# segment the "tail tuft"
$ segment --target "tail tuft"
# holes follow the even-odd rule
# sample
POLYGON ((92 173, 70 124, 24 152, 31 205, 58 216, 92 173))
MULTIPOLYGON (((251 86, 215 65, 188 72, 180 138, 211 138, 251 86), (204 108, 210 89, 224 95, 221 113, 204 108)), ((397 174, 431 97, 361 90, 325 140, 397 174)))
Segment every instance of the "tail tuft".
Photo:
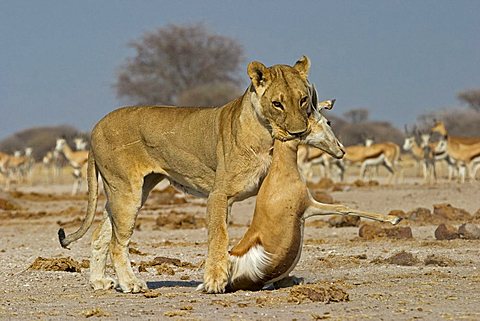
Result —
POLYGON ((67 248, 68 250, 68 245, 65 241, 66 236, 65 233, 64 229, 62 228, 60 228, 58 232, 58 235, 60 243, 63 248, 67 248))

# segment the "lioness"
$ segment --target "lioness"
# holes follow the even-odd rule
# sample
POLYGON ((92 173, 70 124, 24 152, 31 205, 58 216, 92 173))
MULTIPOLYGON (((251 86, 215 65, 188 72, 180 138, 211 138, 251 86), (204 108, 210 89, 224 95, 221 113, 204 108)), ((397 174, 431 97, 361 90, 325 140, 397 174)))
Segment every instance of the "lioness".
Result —
POLYGON ((241 97, 219 108, 184 108, 147 106, 122 108, 112 112, 97 123, 91 134, 91 150, 88 161, 88 206, 86 218, 78 231, 66 237, 62 229, 58 230, 60 242, 63 248, 83 236, 92 223, 97 203, 98 172, 102 178, 107 199, 103 221, 93 233, 90 281, 94 289, 106 289, 116 286, 115 282, 105 276, 105 267, 109 248, 120 289, 124 292, 140 292, 147 289, 146 283, 134 275, 128 256, 128 247, 133 231, 137 214, 154 186, 166 177, 177 188, 192 194, 207 197, 208 254, 204 274, 204 290, 209 293, 224 293, 228 278, 229 268, 227 222, 228 208, 233 202, 242 200, 255 194, 271 163, 271 151, 274 139, 289 140, 309 133, 308 117, 311 109, 311 88, 307 79, 310 66, 310 60, 304 56, 292 66, 276 65, 268 68, 259 62, 250 62, 247 71, 252 83, 241 97))

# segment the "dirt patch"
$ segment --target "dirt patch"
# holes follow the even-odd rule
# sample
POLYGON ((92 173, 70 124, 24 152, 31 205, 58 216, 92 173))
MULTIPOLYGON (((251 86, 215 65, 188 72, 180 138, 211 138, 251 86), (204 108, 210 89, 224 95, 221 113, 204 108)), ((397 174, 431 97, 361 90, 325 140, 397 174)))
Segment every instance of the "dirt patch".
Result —
POLYGON ((0 210, 6 210, 8 211, 13 210, 17 210, 21 209, 21 207, 13 201, 2 198, 0 198, 0 210))
POLYGON ((332 227, 340 228, 343 227, 354 227, 359 226, 361 221, 360 217, 352 216, 351 216, 334 215, 328 219, 328 224, 332 227))
POLYGON ((329 226, 329 223, 327 221, 320 219, 316 219, 318 220, 308 220, 304 226, 311 227, 321 228, 329 226))
POLYGON ((411 211, 407 212, 403 218, 407 219, 409 223, 412 222, 422 225, 426 224, 430 224, 434 223, 435 220, 431 211, 427 208, 418 208, 411 211))
POLYGON ((403 266, 412 266, 417 264, 420 262, 416 256, 409 252, 403 251, 401 251, 384 260, 385 263, 403 266))
POLYGON ((165 205, 179 204, 183 204, 187 203, 187 201, 184 194, 181 193, 172 186, 169 186, 163 190, 153 190, 147 202, 144 207, 146 209, 157 209, 156 205, 160 204, 165 205))
POLYGON ((363 239, 370 240, 381 238, 404 239, 409 239, 413 238, 412 229, 408 226, 399 226, 391 227, 386 223, 376 223, 366 223, 361 225, 359 229, 359 237, 363 239))
POLYGON ((110 314, 99 308, 94 308, 92 309, 87 309, 82 311, 81 314, 82 315, 86 318, 95 317, 101 318, 102 317, 109 317, 110 315, 110 314))
POLYGON ((367 256, 366 254, 352 255, 348 256, 340 255, 329 254, 328 256, 324 257, 319 257, 313 265, 317 269, 322 269, 343 268, 341 269, 349 268, 353 268, 358 267, 366 263, 367 256))
POLYGON ((463 222, 472 221, 474 217, 467 211, 463 209, 455 207, 449 204, 443 203, 445 204, 433 204, 433 211, 427 208, 420 207, 410 211, 406 212, 399 210, 394 210, 389 213, 404 218, 408 224, 425 225, 446 223, 447 222, 463 222))
POLYGON ((178 259, 165 257, 156 257, 150 261, 144 261, 140 262, 138 268, 139 272, 147 272, 147 268, 151 268, 152 267, 156 269, 158 274, 174 275, 175 271, 171 267, 172 265, 176 267, 192 269, 196 269, 200 266, 193 264, 189 262, 184 262, 178 259))
POLYGON ((82 268, 89 268, 89 261, 85 260, 81 263, 69 257, 63 258, 49 258, 37 257, 34 262, 30 265, 29 269, 37 270, 50 271, 54 271, 77 272, 81 272, 82 268))
POLYGON ((446 257, 440 256, 439 255, 431 254, 425 258, 424 263, 426 265, 433 265, 437 266, 444 267, 456 266, 456 262, 446 257))
MULTIPOLYGON (((86 193, 81 193, 77 195, 65 194, 60 194, 40 193, 34 192, 26 193, 19 191, 10 191, 10 195, 16 199, 26 200, 30 201, 39 202, 62 201, 69 200, 83 200, 87 201, 88 197, 86 193)), ((100 194, 99 197, 100 199, 100 194)))
POLYGON ((206 222, 204 218, 197 218, 194 214, 182 212, 174 211, 173 210, 168 213, 163 213, 159 214, 156 220, 156 228, 177 229, 197 229, 201 228, 206 227, 206 222))
POLYGON ((378 186, 380 185, 378 181, 374 180, 365 181, 357 179, 357 180, 354 181, 352 185, 356 187, 367 187, 378 186))
POLYGON ((313 284, 309 284, 294 286, 290 291, 288 301, 298 304, 313 302, 321 302, 325 303, 338 302, 342 302, 349 301, 349 294, 343 289, 333 284, 329 283, 317 283, 313 284))
POLYGON ((312 182, 308 182, 307 185, 310 189, 315 190, 319 190, 317 189, 324 190, 332 189, 335 184, 330 178, 323 177, 325 178, 321 178, 318 182, 314 183, 312 182))
POLYGON ((332 196, 324 191, 318 190, 317 190, 312 193, 313 198, 317 201, 321 203, 327 204, 331 204, 335 203, 335 202, 332 196))
POLYGON ((467 211, 463 209, 454 207, 450 204, 445 203, 443 204, 437 204, 433 205, 434 209, 433 210, 433 215, 438 218, 449 221, 468 221, 472 218, 471 214, 467 211))
MULTIPOLYGON (((302 255, 292 274, 304 279, 308 285, 273 290, 249 291, 212 295, 196 292, 195 288, 202 280, 204 269, 198 264, 205 259, 208 249, 206 229, 155 230, 157 215, 173 209, 204 218, 204 200, 187 197, 187 204, 158 206, 160 210, 141 213, 139 220, 145 219, 145 228, 135 232, 131 244, 135 275, 145 280, 153 291, 145 294, 123 294, 114 289, 94 292, 88 284, 89 273, 81 265, 82 273, 48 272, 25 269, 39 256, 46 258, 57 258, 70 256, 81 264, 81 258, 90 253, 90 238, 95 226, 69 252, 60 248, 56 239, 57 221, 75 231, 76 218, 83 218, 86 202, 71 199, 67 194, 71 191, 71 183, 18 187, 19 191, 33 191, 41 193, 61 193, 56 200, 38 202, 12 198, 6 193, 0 197, 22 205, 22 210, 0 211, 0 259, 4 261, 0 266, 0 302, 0 319, 80 320, 91 319, 177 319, 204 320, 271 319, 275 317, 287 320, 338 319, 378 320, 401 319, 455 319, 478 320, 478 303, 475 299, 480 290, 479 266, 478 241, 462 239, 439 241, 432 236, 438 224, 427 220, 423 223, 406 220, 397 226, 410 226, 415 238, 399 241, 383 237, 370 242, 355 236, 359 228, 330 229, 326 216, 319 219, 317 228, 306 225, 302 255), (336 299, 326 299, 320 290, 304 290, 319 282, 326 282, 325 287, 332 285, 349 295, 349 301, 333 304, 336 299), (412 267, 390 264, 384 261, 400 250, 408 251, 420 261, 412 267), (157 254, 164 257, 141 273, 136 272, 141 260, 151 264, 157 254), (3 220, 10 213, 19 216, 39 218, 28 223, 21 219, 3 220), (194 268, 183 267, 189 261, 194 268), (378 265, 371 262, 376 258, 380 258, 378 265), (71 206, 71 213, 62 213, 71 206), (137 256, 147 251, 149 256, 137 256)), ((398 185, 358 188, 347 185, 345 190, 336 193, 326 191, 346 206, 384 213, 396 208, 404 211, 397 216, 407 215, 408 210, 424 207, 433 219, 433 204, 449 203, 474 213, 479 209, 478 197, 479 181, 466 184, 451 183, 442 181, 431 189, 407 176, 407 182, 398 185)), ((255 199, 248 199, 234 206, 232 213, 238 225, 229 227, 230 245, 241 238, 254 210, 255 199)), ((115 278, 114 270, 110 262, 106 268, 107 275, 115 278)), ((457 227, 471 221, 449 222, 457 227)), ((358 176, 348 175, 347 182, 353 181, 358 176)), ((58 268, 46 267, 46 270, 65 270, 58 268)), ((156 202, 154 193, 149 201, 156 202)), ((388 224, 382 227, 394 227, 388 224)))

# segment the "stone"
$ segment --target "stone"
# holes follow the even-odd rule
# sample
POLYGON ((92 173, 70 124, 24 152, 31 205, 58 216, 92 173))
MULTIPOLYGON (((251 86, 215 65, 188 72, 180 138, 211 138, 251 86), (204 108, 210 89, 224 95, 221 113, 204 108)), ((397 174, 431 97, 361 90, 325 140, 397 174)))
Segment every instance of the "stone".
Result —
POLYGON ((436 239, 439 240, 450 240, 459 238, 459 235, 456 228, 451 225, 442 223, 437 228, 434 233, 436 239))
POLYGON ((359 229, 359 237, 369 240, 385 236, 385 233, 383 228, 377 224, 362 224, 359 229))
POLYGON ((449 221, 467 221, 471 219, 472 218, 471 214, 467 211, 463 209, 454 207, 450 204, 444 203, 442 204, 436 204, 432 207, 434 207, 433 213, 434 217, 442 218, 443 219, 449 221))
POLYGON ((408 227, 393 227, 384 229, 385 234, 388 238, 401 239, 409 239, 413 238, 411 227, 407 226, 408 227))
POLYGON ((459 234, 461 238, 472 240, 476 240, 480 239, 480 229, 477 225, 470 223, 465 223, 460 226, 458 230, 458 234, 459 234))

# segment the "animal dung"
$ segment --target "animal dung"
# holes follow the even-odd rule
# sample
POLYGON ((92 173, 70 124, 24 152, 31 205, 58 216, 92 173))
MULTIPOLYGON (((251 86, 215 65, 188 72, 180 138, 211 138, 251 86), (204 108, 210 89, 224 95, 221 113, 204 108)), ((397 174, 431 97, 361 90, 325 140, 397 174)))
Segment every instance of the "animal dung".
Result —
POLYGON ((37 257, 34 262, 30 265, 29 269, 37 270, 50 271, 78 272, 81 272, 81 268, 88 267, 88 262, 84 262, 80 263, 69 257, 63 258, 49 258, 37 257))
POLYGON ((349 295, 346 291, 339 287, 333 284, 329 283, 316 283, 314 284, 307 284, 295 286, 290 290, 289 297, 288 301, 297 303, 298 304, 309 302, 321 302, 325 303, 338 302, 342 302, 349 301, 349 295))

